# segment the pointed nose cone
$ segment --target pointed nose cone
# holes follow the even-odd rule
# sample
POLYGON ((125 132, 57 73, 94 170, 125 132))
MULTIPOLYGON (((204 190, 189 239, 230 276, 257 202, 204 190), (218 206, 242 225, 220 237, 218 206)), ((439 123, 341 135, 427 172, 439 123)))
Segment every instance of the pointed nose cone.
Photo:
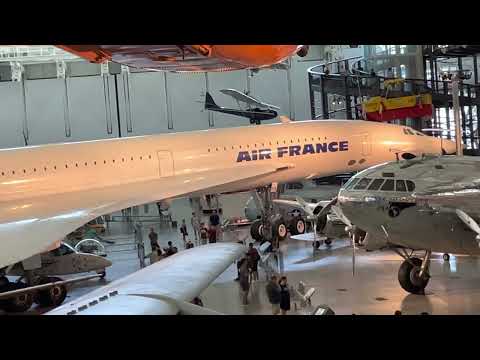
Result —
POLYGON ((442 145, 443 153, 447 155, 452 155, 456 154, 456 145, 455 141, 445 139, 442 141, 442 145))
POLYGON ((100 268, 106 268, 111 266, 112 264, 112 262, 104 257, 98 256, 96 260, 100 268))

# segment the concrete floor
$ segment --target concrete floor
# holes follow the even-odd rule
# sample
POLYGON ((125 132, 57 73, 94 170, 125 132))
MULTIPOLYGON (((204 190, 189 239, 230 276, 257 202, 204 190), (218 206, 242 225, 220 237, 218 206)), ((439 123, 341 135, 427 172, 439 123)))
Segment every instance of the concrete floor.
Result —
MULTIPOLYGON (((293 301, 291 315, 308 313, 315 305, 326 304, 338 314, 373 314, 390 315, 399 309, 405 314, 419 314, 424 311, 433 314, 480 314, 480 290, 477 284, 480 282, 480 263, 477 257, 451 256, 450 262, 445 262, 439 253, 433 256, 431 267, 431 278, 425 296, 408 294, 398 285, 397 272, 402 260, 399 256, 390 251, 378 252, 365 252, 361 247, 356 252, 356 274, 352 277, 352 249, 348 240, 336 240, 330 249, 323 246, 313 255, 311 244, 288 239, 284 242, 281 249, 284 254, 284 271, 290 285, 297 287, 299 281, 303 281, 307 288, 314 287, 316 291, 312 298, 312 308, 301 309, 298 302, 298 311, 293 311, 294 307, 293 301)), ((252 284, 248 306, 241 305, 238 283, 232 280, 236 277, 236 267, 233 263, 216 281, 200 295, 205 306, 225 314, 249 315, 270 314, 271 309, 265 293, 265 273, 260 269, 260 280, 252 284)), ((105 280, 91 280, 72 288, 67 301, 85 294, 107 283, 139 269, 139 262, 135 251, 129 251, 125 244, 124 251, 118 251, 122 246, 115 247, 118 252, 110 253, 109 257, 113 262, 105 280)), ((177 232, 165 231, 160 234, 162 247, 171 239, 181 249, 181 239, 177 232)), ((244 237, 249 230, 245 228, 238 234, 225 234, 224 241, 230 241, 244 237)), ((109 238, 124 242, 127 238, 116 235, 109 238)), ((40 314, 46 310, 34 309, 30 313, 40 314)))
MULTIPOLYGON (((312 307, 322 304, 327 304, 338 314, 381 314, 390 315, 399 309, 405 314, 418 314, 422 312, 433 314, 480 314, 480 263, 478 257, 458 256, 451 256, 450 261, 445 263, 440 254, 432 255, 431 278, 425 296, 407 294, 398 284, 397 273, 402 260, 399 256, 390 251, 376 252, 367 252, 362 248, 358 248, 356 256, 356 274, 352 277, 352 249, 348 240, 335 240, 330 250, 323 245, 313 256, 311 243, 288 239, 283 243, 281 248, 284 255, 284 271, 290 285, 297 287, 299 281, 303 281, 307 288, 314 287, 316 291, 312 298, 312 307)), ((270 314, 271 309, 265 293, 265 273, 260 269, 260 280, 252 285, 247 306, 241 305, 238 283, 232 280, 236 277, 236 267, 233 263, 224 273, 200 295, 205 306, 226 314, 270 314)), ((105 280, 92 280, 74 285, 65 301, 72 300, 116 279, 120 278, 139 269, 140 265, 136 251, 133 247, 133 233, 124 223, 113 224, 105 238, 115 241, 115 245, 108 247, 108 258, 114 263, 108 270, 105 280)), ((157 228, 161 247, 166 247, 170 239, 182 252, 183 244, 179 231, 157 228)), ((175 201, 171 209, 179 218, 186 217, 188 226, 191 212, 187 199, 175 201)), ((250 240, 248 226, 235 232, 225 234, 223 241, 250 240)), ((307 313, 312 308, 294 310, 293 301, 291 315, 307 313)), ((32 308, 27 314, 41 314, 49 309, 32 308)), ((146 253, 151 252, 147 240, 146 253)), ((149 225, 145 224, 145 231, 148 232, 149 225)), ((237 202, 242 208, 245 202, 237 202)), ((236 201, 232 197, 229 202, 236 201)), ((229 204, 233 209, 235 204, 229 204)))

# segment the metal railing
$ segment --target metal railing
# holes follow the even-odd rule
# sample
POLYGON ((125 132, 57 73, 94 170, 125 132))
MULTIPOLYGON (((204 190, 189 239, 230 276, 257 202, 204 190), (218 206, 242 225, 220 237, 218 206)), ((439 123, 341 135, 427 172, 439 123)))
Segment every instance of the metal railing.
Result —
POLYGON ((52 45, 25 46, 23 45, 14 45, 10 46, 0 46, 0 62, 12 62, 31 63, 46 62, 65 61, 82 60, 81 58, 52 45))

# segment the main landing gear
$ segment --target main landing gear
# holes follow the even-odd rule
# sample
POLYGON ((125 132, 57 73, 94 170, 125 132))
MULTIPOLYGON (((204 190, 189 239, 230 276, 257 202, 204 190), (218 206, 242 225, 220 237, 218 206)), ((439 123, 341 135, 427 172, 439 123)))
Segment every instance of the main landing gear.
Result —
MULTIPOLYGON (((18 313, 27 311, 32 306, 33 302, 37 303, 41 307, 59 306, 65 300, 67 293, 66 285, 58 284, 45 289, 15 294, 7 298, 0 299, 0 309, 10 313, 18 313)), ((30 287, 22 281, 10 282, 6 276, 0 276, 0 293, 23 289, 30 287)), ((40 277, 30 284, 32 285, 30 286, 41 285, 54 282, 62 281, 62 279, 57 277, 40 277)))
POLYGON ((426 250, 423 260, 416 257, 412 257, 413 251, 409 254, 404 248, 395 250, 401 257, 405 259, 401 265, 398 272, 398 279, 401 286, 404 290, 413 294, 425 295, 424 291, 429 281, 430 277, 429 271, 430 263, 431 251, 426 250))
MULTIPOLYGON (((278 242, 284 240, 287 236, 288 230, 285 221, 281 215, 274 213, 272 198, 272 186, 266 186, 256 190, 253 194, 253 196, 257 209, 259 209, 261 214, 261 218, 256 220, 252 223, 250 231, 253 239, 260 242, 266 241, 270 241, 274 248, 278 248, 278 242)), ((301 224, 298 225, 301 229, 301 224)))

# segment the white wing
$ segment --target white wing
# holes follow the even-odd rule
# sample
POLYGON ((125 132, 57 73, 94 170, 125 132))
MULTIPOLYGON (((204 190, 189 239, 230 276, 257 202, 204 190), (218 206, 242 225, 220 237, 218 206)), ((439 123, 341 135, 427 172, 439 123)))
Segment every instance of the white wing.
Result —
POLYGON ((205 289, 239 257, 247 250, 244 246, 236 243, 218 243, 201 246, 180 252, 121 279, 115 281, 78 299, 63 305, 47 313, 49 315, 83 314, 88 315, 172 315, 184 312, 213 313, 213 311, 197 307, 188 303, 205 289))
POLYGON ((208 176, 200 176, 192 180, 190 175, 176 177, 174 182, 168 178, 96 189, 85 192, 73 192, 48 196, 41 196, 24 200, 25 206, 20 206, 16 201, 0 202, 0 241, 3 247, 12 250, 7 252, 0 252, 0 268, 23 260, 35 254, 42 253, 55 242, 62 239, 69 233, 96 217, 133 206, 156 201, 162 199, 172 198, 212 188, 212 193, 219 192, 230 186, 250 180, 254 181, 258 177, 285 170, 289 167, 281 164, 263 164, 265 165, 246 166, 242 169, 241 173, 221 170, 208 172, 208 176))
POLYGON ((237 90, 233 89, 222 89, 219 91, 224 94, 232 97, 236 100, 240 102, 246 103, 246 104, 255 106, 262 107, 270 108, 280 110, 280 108, 276 106, 269 104, 263 102, 257 99, 247 95, 237 90))

